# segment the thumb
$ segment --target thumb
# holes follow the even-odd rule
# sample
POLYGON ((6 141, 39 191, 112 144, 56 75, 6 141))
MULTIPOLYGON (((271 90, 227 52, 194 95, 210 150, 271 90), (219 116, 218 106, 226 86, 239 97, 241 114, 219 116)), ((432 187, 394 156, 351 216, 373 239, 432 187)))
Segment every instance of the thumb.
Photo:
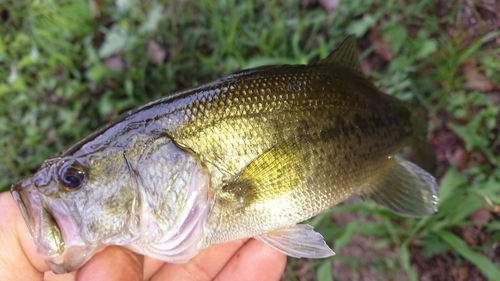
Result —
POLYGON ((0 276, 2 276, 2 280, 43 280, 43 272, 49 270, 43 259, 37 255, 36 246, 16 204, 14 200, 9 192, 0 193, 0 204, 2 211, 0 218, 0 253, 0 276))

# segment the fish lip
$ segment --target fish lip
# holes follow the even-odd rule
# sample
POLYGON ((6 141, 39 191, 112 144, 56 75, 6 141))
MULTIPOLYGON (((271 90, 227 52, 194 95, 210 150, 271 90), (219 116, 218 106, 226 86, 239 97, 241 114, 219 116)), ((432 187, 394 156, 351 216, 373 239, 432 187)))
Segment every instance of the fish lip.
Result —
MULTIPOLYGON (((33 207, 33 205, 27 197, 29 195, 26 193, 30 192, 29 188, 31 185, 31 181, 27 185, 28 179, 23 179, 16 183, 11 186, 11 193, 17 205, 20 210, 22 216, 35 242, 39 241, 39 235, 36 229, 36 215, 32 207, 28 210, 27 206, 33 207)), ((32 199, 35 200, 35 198, 32 199)))
POLYGON ((64 252, 65 248, 64 242, 59 225, 53 215, 45 207, 40 197, 40 193, 33 186, 31 179, 24 179, 12 185, 11 189, 11 193, 17 205, 37 247, 37 253, 45 259, 59 256, 64 252))

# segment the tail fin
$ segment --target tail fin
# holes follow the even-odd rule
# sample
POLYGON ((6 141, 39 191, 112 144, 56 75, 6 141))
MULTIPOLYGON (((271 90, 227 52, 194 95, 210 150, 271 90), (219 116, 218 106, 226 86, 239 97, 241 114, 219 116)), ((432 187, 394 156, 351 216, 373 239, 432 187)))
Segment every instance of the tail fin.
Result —
POLYGON ((410 142, 400 153, 404 158, 414 163, 433 175, 436 175, 437 165, 437 159, 433 147, 427 142, 426 137, 428 121, 426 110, 422 107, 417 105, 411 105, 412 117, 412 121, 414 128, 414 134, 410 142))
POLYGON ((437 163, 433 148, 426 142, 427 119, 426 112, 423 108, 412 105, 410 109, 412 113, 411 120, 413 124, 414 133, 409 143, 399 154, 409 161, 401 159, 393 158, 389 159, 381 174, 360 194, 364 197, 368 197, 397 214, 404 216, 415 217, 422 217, 437 212, 438 198, 437 180, 431 175, 436 173, 437 163))
POLYGON ((384 170, 376 180, 372 182, 371 186, 362 192, 361 196, 370 198, 379 204, 387 208, 397 214, 410 217, 421 217, 429 215, 437 211, 438 200, 438 195, 437 184, 435 178, 421 168, 408 161, 400 159, 393 158, 388 160, 384 170))

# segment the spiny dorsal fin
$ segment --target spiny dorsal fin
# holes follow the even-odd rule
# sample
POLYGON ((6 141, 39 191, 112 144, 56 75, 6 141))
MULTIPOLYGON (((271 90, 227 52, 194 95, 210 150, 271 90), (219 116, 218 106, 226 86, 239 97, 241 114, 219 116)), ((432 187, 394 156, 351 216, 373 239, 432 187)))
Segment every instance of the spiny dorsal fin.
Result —
POLYGON ((356 45, 356 39, 355 35, 349 35, 341 44, 324 59, 320 60, 317 64, 324 65, 333 65, 343 67, 348 69, 359 75, 364 76, 359 60, 358 53, 356 45))

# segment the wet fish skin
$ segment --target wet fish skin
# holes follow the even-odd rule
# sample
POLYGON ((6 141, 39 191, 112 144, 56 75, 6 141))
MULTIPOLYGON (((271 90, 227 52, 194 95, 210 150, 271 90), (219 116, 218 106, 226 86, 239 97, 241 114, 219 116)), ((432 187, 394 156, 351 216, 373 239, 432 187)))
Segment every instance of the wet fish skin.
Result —
POLYGON ((292 256, 323 257, 333 254, 321 237, 309 227, 296 224, 321 212, 355 194, 366 196, 399 214, 419 217, 435 212, 438 200, 435 179, 413 163, 393 157, 403 147, 421 142, 422 117, 411 111, 408 105, 379 91, 363 74, 359 65, 354 37, 349 37, 329 57, 316 63, 305 65, 266 66, 238 72, 208 84, 172 95, 145 105, 124 115, 45 163, 35 175, 12 186, 12 191, 42 255, 56 273, 75 270, 95 253, 107 245, 122 245, 136 252, 171 262, 185 262, 200 250, 212 245, 246 237, 255 237, 274 248, 292 256), (39 237, 44 233, 50 233, 53 238, 39 237))

